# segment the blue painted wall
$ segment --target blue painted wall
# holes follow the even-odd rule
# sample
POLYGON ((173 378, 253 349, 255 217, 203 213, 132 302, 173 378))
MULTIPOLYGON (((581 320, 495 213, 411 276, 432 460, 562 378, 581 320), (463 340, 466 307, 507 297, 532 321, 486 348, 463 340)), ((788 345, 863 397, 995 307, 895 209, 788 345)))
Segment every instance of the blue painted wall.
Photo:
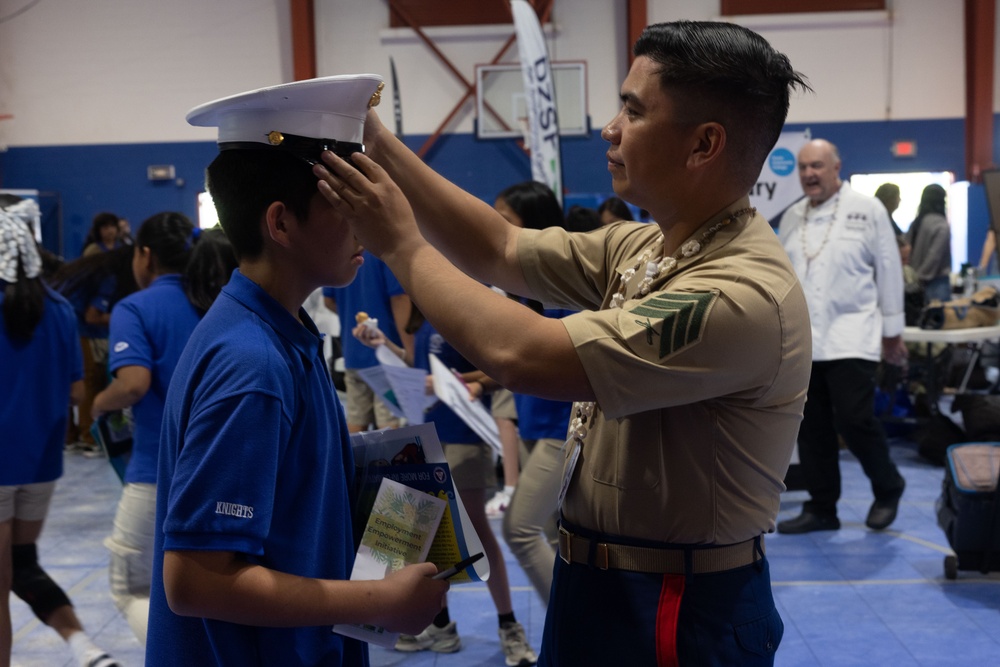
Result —
MULTIPOLYGON (((197 193, 204 189, 204 169, 217 153, 213 142, 32 147, 13 147, 0 155, 0 187, 37 189, 51 195, 43 197, 45 246, 58 253, 58 212, 55 202, 60 201, 63 227, 63 255, 69 259, 78 256, 93 215, 107 209, 131 220, 134 229, 148 216, 164 210, 176 210, 195 217, 197 193), (176 181, 148 181, 146 166, 171 163, 176 169, 176 181)), ((843 177, 856 173, 924 171, 953 171, 959 179, 964 178, 964 120, 958 119, 906 121, 789 124, 786 130, 810 129, 813 137, 829 139, 839 146, 843 160, 843 177), (894 139, 916 140, 919 151, 915 158, 894 158, 889 150, 894 139)), ((426 157, 427 162, 444 176, 480 198, 492 202, 495 194, 510 184, 530 178, 529 159, 513 140, 482 141, 470 134, 442 135, 426 157)), ((604 157, 607 146, 596 129, 587 137, 566 137, 561 141, 567 204, 576 203, 590 205, 612 194, 604 157)), ((969 253, 976 258, 989 223, 984 194, 980 185, 970 189, 969 253)), ((417 151, 427 137, 407 137, 407 144, 417 151)), ((1000 138, 999 116, 994 120, 996 137, 1000 138)))
POLYGON ((176 210, 193 217, 196 211, 198 192, 203 189, 205 168, 216 153, 215 144, 208 142, 191 143, 94 145, 11 148, 0 156, 0 187, 36 189, 42 193, 41 204, 43 211, 43 244, 52 252, 59 252, 58 215, 57 206, 61 206, 63 230, 62 255, 68 259, 79 257, 94 214, 109 210, 130 220, 134 232, 141 221, 160 211, 176 210), (178 181, 148 181, 147 166, 156 164, 175 164, 178 181))

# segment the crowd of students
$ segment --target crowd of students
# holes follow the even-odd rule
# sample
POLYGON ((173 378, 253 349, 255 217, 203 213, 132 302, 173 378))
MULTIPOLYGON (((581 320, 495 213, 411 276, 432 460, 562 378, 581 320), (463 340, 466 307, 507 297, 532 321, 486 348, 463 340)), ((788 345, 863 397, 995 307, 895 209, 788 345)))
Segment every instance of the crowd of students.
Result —
MULTIPOLYGON (((95 419, 123 411, 132 431, 132 447, 124 457, 122 494, 108 539, 111 597, 140 642, 146 644, 154 544, 159 437, 170 380, 188 339, 238 264, 231 245, 222 230, 203 231, 180 213, 164 212, 143 220, 134 239, 114 213, 97 213, 80 258, 51 267, 47 277, 40 274, 42 248, 21 238, 38 220, 17 213, 30 207, 31 202, 4 210, 3 227, 22 241, 11 267, 32 273, 5 302, 12 315, 4 321, 16 339, 35 339, 35 353, 21 350, 11 370, 21 377, 38 362, 39 354, 56 354, 62 385, 51 377, 37 384, 46 395, 28 394, 26 400, 52 409, 72 398, 73 407, 52 420, 42 415, 38 423, 65 423, 66 452, 105 457, 91 430, 95 419), (31 320, 13 317, 22 309, 22 292, 44 297, 38 304, 52 302, 40 323, 61 322, 62 348, 42 350, 31 320)), ((356 371, 378 364, 370 348, 388 345, 414 366, 428 370, 431 353, 464 372, 474 399, 505 391, 497 383, 477 372, 426 322, 383 263, 368 253, 356 279, 347 286, 322 288, 326 307, 351 321, 358 311, 377 316, 382 328, 343 326, 343 345, 347 375, 344 399, 349 432, 400 426, 356 371)), ((506 514, 505 534, 543 599, 547 600, 553 561, 558 469, 541 461, 556 460, 569 420, 570 404, 519 394, 508 399, 515 444, 502 457, 507 496, 492 518, 506 514), (531 457, 525 465, 529 482, 513 499, 522 457, 531 457)), ((514 615, 500 548, 488 523, 487 502, 497 488, 497 462, 492 449, 448 407, 440 404, 427 413, 443 441, 458 492, 464 500, 493 570, 487 584, 496 605, 501 646, 510 665, 533 664, 537 659, 514 615)), ((61 456, 52 437, 44 449, 47 470, 41 471, 41 495, 32 513, 18 508, 11 538, 16 573, 26 557, 50 591, 57 610, 33 605, 38 616, 64 636, 87 667, 111 667, 118 663, 87 641, 70 603, 37 564, 35 545, 56 479, 61 473, 61 456)), ((535 229, 568 224, 552 191, 537 183, 525 181, 499 194, 496 204, 512 224, 535 229)), ((421 633, 399 637, 397 651, 455 652, 462 643, 445 605, 421 633)), ((536 301, 519 299, 525 305, 556 318, 570 311, 546 310, 536 301)), ((20 594, 25 590, 20 573, 12 590, 20 594)), ((19 441, 38 439, 26 433, 19 441)), ((5 649, 9 663, 9 637, 5 649)))

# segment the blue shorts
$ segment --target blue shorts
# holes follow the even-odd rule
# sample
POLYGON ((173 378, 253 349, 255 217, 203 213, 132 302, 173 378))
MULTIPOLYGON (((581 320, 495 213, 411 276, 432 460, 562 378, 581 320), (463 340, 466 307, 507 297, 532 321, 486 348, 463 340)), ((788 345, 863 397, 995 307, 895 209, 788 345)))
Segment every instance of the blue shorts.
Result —
POLYGON ((696 575, 650 574, 616 570, 602 570, 577 563, 567 563, 557 556, 552 591, 545 622, 539 666, 552 667, 570 665, 625 665, 667 667, 677 665, 757 667, 773 665, 775 652, 783 634, 783 623, 773 602, 767 558, 750 565, 723 572, 696 575))

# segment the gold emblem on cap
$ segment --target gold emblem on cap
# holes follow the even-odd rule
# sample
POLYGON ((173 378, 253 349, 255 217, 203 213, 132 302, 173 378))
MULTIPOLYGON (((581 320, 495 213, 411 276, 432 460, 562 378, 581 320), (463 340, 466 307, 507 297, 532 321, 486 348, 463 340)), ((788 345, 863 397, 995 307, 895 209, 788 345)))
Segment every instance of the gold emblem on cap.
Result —
POLYGON ((277 131, 271 131, 268 135, 268 139, 270 144, 276 146, 282 144, 284 140, 284 137, 281 132, 277 131))
POLYGON ((381 100, 381 93, 385 86, 385 82, 380 82, 375 92, 371 97, 368 106, 370 108, 378 106, 381 100))

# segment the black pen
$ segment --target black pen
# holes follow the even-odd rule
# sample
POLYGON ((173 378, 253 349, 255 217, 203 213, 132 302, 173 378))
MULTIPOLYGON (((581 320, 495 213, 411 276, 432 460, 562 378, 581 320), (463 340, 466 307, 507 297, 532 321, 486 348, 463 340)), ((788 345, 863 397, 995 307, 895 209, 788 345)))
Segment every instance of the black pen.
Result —
POLYGON ((438 573, 431 578, 437 580, 452 578, 451 577, 466 569, 483 557, 484 553, 480 552, 459 562, 453 566, 438 573))

